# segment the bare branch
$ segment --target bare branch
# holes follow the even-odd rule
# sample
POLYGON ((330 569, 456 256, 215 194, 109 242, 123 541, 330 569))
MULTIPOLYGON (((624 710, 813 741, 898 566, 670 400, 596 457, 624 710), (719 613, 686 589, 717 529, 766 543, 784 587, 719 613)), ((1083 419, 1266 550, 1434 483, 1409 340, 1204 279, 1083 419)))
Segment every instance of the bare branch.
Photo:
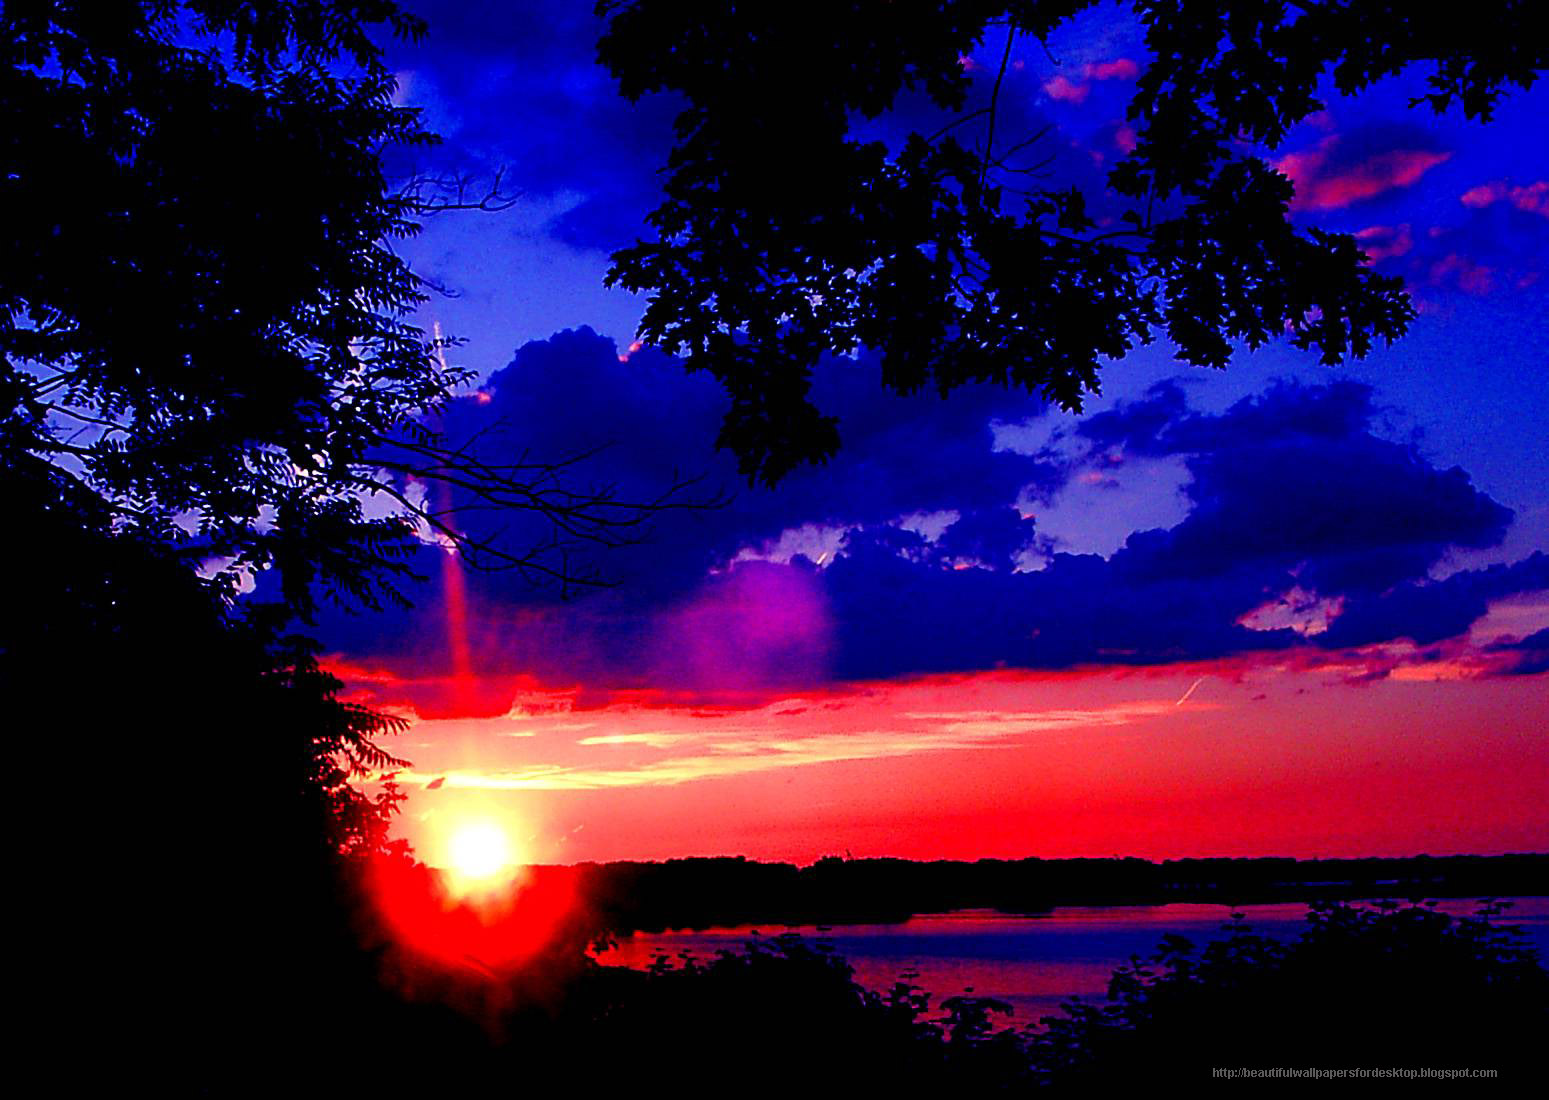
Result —
POLYGON ((1015 23, 1008 23, 1006 44, 992 91, 988 118, 984 160, 980 176, 980 188, 982 192, 986 183, 991 163, 999 95, 1009 62, 1016 33, 1015 23))
POLYGON ((588 546, 608 549, 640 544, 648 539, 650 520, 668 510, 718 508, 728 502, 723 493, 700 497, 688 495, 703 478, 674 475, 673 482, 653 498, 621 499, 614 485, 596 485, 581 490, 565 484, 564 475, 605 448, 595 448, 552 462, 528 462, 525 452, 511 463, 489 463, 470 453, 474 442, 498 425, 489 425, 457 447, 397 438, 379 441, 403 453, 403 457, 377 456, 355 474, 360 491, 387 494, 413 519, 448 543, 471 568, 486 571, 515 570, 529 580, 558 582, 566 593, 578 588, 611 587, 613 583, 593 569, 578 570, 573 553, 588 546), (474 531, 460 521, 471 515, 510 515, 518 513, 534 515, 547 525, 547 535, 520 549, 510 546, 505 527, 492 531, 474 531), (438 506, 392 482, 384 483, 371 475, 381 469, 401 479, 458 490, 466 499, 438 506))
MULTIPOLYGON (((43 410, 59 413, 88 425, 102 427, 107 435, 116 432, 128 434, 131 429, 121 422, 88 414, 69 406, 57 403, 45 403, 40 406, 43 410)), ((72 442, 80 433, 79 431, 70 437, 72 442)))
POLYGON ((989 113, 990 108, 986 107, 964 114, 940 127, 925 139, 927 144, 933 144, 940 138, 956 127, 983 116, 989 113))
POLYGON ((419 175, 410 180, 398 193, 398 200, 416 215, 426 217, 452 211, 470 211, 499 212, 509 209, 518 202, 522 192, 503 190, 506 168, 496 170, 489 186, 480 193, 475 186, 476 177, 470 173, 446 173, 419 175))

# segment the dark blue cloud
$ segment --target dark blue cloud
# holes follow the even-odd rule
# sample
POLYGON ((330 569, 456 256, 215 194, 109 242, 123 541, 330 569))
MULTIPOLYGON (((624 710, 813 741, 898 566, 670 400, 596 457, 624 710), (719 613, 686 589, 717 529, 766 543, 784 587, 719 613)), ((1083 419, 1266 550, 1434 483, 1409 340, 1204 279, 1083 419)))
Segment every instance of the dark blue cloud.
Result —
POLYGON ((1477 490, 1461 468, 1436 469, 1411 446, 1376 437, 1371 429, 1376 416, 1370 388, 1350 381, 1315 387, 1281 383, 1260 397, 1245 399, 1220 416, 1190 413, 1176 382, 1156 386, 1142 399, 1082 423, 1076 434, 1093 445, 1148 456, 1183 455, 1191 480, 1184 490, 1193 505, 1186 521, 1170 530, 1141 533, 1130 540, 1124 566, 1137 576, 1209 576, 1244 567, 1296 572, 1304 585, 1326 594, 1382 591, 1425 575, 1453 547, 1483 548, 1499 544, 1513 513, 1477 490))
MULTIPOLYGON (((666 509, 641 530, 642 544, 607 550, 581 545, 567 559, 570 571, 603 576, 611 586, 564 603, 557 587, 536 589, 519 572, 470 572, 466 584, 494 634, 481 649, 538 664, 636 667, 631 650, 650 647, 650 617, 694 595, 711 571, 804 525, 840 530, 885 528, 911 513, 957 511, 965 518, 947 542, 958 554, 1005 564, 1035 533, 1011 506, 1026 491, 1045 497, 1062 485, 1066 470, 1049 458, 995 450, 991 420, 1021 421, 1043 414, 1041 401, 995 385, 963 386, 947 401, 933 392, 901 396, 882 389, 880 365, 871 355, 822 363, 813 390, 820 409, 838 418, 843 445, 834 460, 793 472, 776 491, 745 486, 731 457, 713 446, 728 401, 714 378, 686 372, 678 360, 647 347, 622 357, 615 342, 584 328, 526 344, 480 393, 451 402, 441 426, 450 442, 491 465, 578 458, 555 473, 555 485, 583 492, 606 487, 621 501, 651 501, 679 477, 698 478, 678 499, 690 501, 725 493, 724 507, 666 509), (540 633, 532 615, 543 616, 545 642, 528 646, 517 635, 540 633)), ((347 651, 409 654, 428 663, 445 659, 441 551, 426 547, 414 564, 427 581, 410 594, 425 611, 354 617, 330 610, 322 627, 327 644, 347 651)), ((481 512, 476 498, 454 491, 461 529, 517 553, 551 538, 552 529, 538 514, 481 512)))
MULTIPOLYGON (((479 396, 456 400, 445 417, 448 434, 488 461, 586 454, 562 475, 572 483, 613 486, 623 499, 650 499, 678 474, 703 474, 700 488, 735 492, 726 508, 663 512, 643 544, 597 555, 594 564, 619 585, 565 604, 504 574, 471 574, 473 649, 482 674, 521 671, 546 680, 643 687, 677 667, 661 625, 744 569, 791 571, 797 592, 820 591, 833 632, 828 675, 848 679, 1007 667, 1040 668, 1201 660, 1308 645, 1337 649, 1407 639, 1423 646, 1462 635, 1502 596, 1549 588, 1549 557, 1429 579, 1451 550, 1497 546, 1513 516, 1456 469, 1436 468, 1413 445, 1382 438, 1370 388, 1349 381, 1317 386, 1281 383, 1220 413, 1196 412, 1176 381, 1080 422, 1050 449, 1034 455, 994 450, 991 421, 1022 421, 1043 411, 1036 401, 991 385, 901 398, 881 388, 878 364, 869 356, 825 363, 815 380, 819 406, 838 417, 844 445, 828 465, 799 470, 776 491, 741 487, 732 460, 711 446, 727 401, 714 381, 649 348, 621 358, 613 342, 583 328, 524 346, 479 396), (1016 571, 1038 529, 1013 506, 1018 499, 1055 497, 1071 478, 1138 460, 1179 458, 1189 474, 1186 518, 1169 529, 1136 532, 1113 556, 1054 554, 1040 570, 1016 571), (822 563, 798 555, 786 565, 733 565, 735 559, 805 525, 829 529, 822 563), (1261 608, 1288 600, 1330 608, 1327 630, 1254 618, 1261 608), (900 518, 929 512, 958 514, 934 540, 900 518)), ((419 567, 433 579, 420 597, 423 613, 327 623, 329 644, 349 652, 411 656, 421 668, 444 667, 440 550, 426 548, 419 567)), ((514 547, 545 534, 531 518, 500 516, 514 547)), ((796 539, 786 551, 819 554, 796 539)))
POLYGON ((1057 555, 1042 571, 1019 573, 981 569, 946 569, 929 559, 911 560, 896 553, 896 536, 859 538, 824 575, 839 629, 837 677, 869 680, 902 674, 1005 668, 1057 668, 1080 664, 1144 664, 1222 656, 1247 650, 1283 648, 1299 640, 1292 631, 1258 632, 1235 625, 1236 618, 1265 599, 1264 578, 1241 573, 1204 582, 1178 579, 1128 583, 1112 562, 1095 555, 1057 555))
POLYGON ((967 561, 1001 569, 1012 567, 1021 555, 1034 541, 1034 524, 1014 506, 997 508, 986 508, 965 514, 944 531, 934 547, 937 554, 948 560, 967 561))
POLYGON ((1549 628, 1544 628, 1517 641, 1496 643, 1490 647, 1492 652, 1508 654, 1513 659, 1504 669, 1505 675, 1531 675, 1549 672, 1549 628))
POLYGON ((1523 561, 1456 573, 1439 582, 1411 581, 1380 593, 1365 593, 1347 602, 1327 633, 1318 639, 1325 646, 1357 646, 1403 638, 1424 646, 1463 634, 1486 613, 1490 601, 1525 592, 1549 589, 1549 557, 1539 551, 1523 561))
POLYGON ((903 556, 885 542, 857 542, 828 573, 843 634, 841 674, 866 676, 1000 666, 1058 667, 1081 663, 1147 663, 1213 658, 1306 643, 1335 648, 1407 639, 1423 645, 1462 634, 1486 612, 1490 599, 1549 587, 1549 562, 1541 554, 1515 565, 1461 572, 1435 583, 1427 575, 1453 547, 1491 547, 1501 540, 1512 513, 1472 486, 1463 470, 1437 470, 1409 446, 1374 436, 1371 391, 1355 382, 1310 387, 1283 383, 1218 415, 1191 412, 1180 385, 1169 381, 1140 399, 1081 422, 1074 435, 1090 448, 1085 460, 1108 464, 1129 457, 1185 456, 1191 511, 1172 529, 1137 532, 1114 557, 1056 555, 1042 572, 1022 573, 944 569, 920 548, 903 556), (1294 590, 1342 607, 1329 630, 1304 636, 1289 627, 1253 630, 1241 620, 1294 590))
MULTIPOLYGON (((553 457, 590 454, 563 474, 569 485, 613 487, 621 500, 653 500, 680 475, 699 478, 684 499, 725 492, 732 498, 724 508, 664 512, 650 524, 650 541, 636 551, 579 557, 574 564, 604 572, 619 583, 619 599, 653 606, 698 584, 709 569, 802 525, 834 527, 876 526, 915 512, 1006 513, 1027 486, 1044 495, 1060 485, 1065 471, 1046 458, 993 450, 991 419, 1023 420, 1043 412, 1040 401, 994 385, 965 386, 946 400, 931 392, 902 397, 882 389, 876 358, 834 359, 819 365, 813 398, 824 412, 837 417, 843 443, 839 454, 823 466, 798 468, 775 492, 742 484, 731 457, 712 447, 728 402, 718 384, 706 374, 687 374, 675 358, 644 348, 621 361, 615 343, 585 328, 527 344, 485 385, 485 400, 456 401, 445 418, 448 435, 455 442, 478 437, 473 451, 493 463, 518 455, 553 457)), ((476 511, 467 519, 473 534, 504 527, 511 546, 540 541, 548 533, 535 517, 493 516, 484 521, 476 511)), ((518 584, 501 593, 506 599, 529 600, 518 584)))
POLYGON ((1353 382, 1310 387, 1283 383, 1218 415, 1192 412, 1181 385, 1168 381, 1138 400, 1082 421, 1073 435, 1086 449, 1080 461, 1104 466, 1138 457, 1185 456, 1191 511, 1172 529, 1137 532, 1114 557, 1056 555, 1041 572, 943 569, 939 547, 899 548, 888 540, 857 540, 826 575, 842 625, 840 675, 869 676, 1003 666, 1058 667, 1081 663, 1150 663, 1219 657, 1309 643, 1332 648, 1408 639, 1422 645, 1463 634, 1501 596, 1549 587, 1549 565, 1542 556, 1430 582, 1428 575, 1454 547, 1493 547, 1503 536, 1512 513, 1472 486, 1464 471, 1436 469, 1411 446, 1377 437, 1371 390, 1353 382), (1342 608, 1326 632, 1304 636, 1289 628, 1252 629, 1241 620, 1295 589, 1342 608))

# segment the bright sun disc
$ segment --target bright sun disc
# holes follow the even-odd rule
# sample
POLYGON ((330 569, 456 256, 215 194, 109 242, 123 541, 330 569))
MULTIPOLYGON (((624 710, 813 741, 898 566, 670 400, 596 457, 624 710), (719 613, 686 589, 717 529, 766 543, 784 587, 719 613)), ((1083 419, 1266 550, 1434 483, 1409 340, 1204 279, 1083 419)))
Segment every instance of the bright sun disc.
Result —
POLYGON ((452 869, 465 879, 480 880, 492 878, 509 868, 513 861, 506 834, 499 827, 489 824, 479 824, 462 827, 451 838, 449 852, 452 869))

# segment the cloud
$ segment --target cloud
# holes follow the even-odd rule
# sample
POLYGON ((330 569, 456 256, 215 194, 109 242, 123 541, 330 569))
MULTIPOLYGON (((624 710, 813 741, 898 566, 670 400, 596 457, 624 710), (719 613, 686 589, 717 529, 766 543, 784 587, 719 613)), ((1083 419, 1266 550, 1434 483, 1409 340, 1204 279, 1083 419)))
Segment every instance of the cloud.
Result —
POLYGON ((1460 198, 1463 219, 1447 224, 1438 224, 1421 231, 1408 225, 1366 227, 1355 235, 1380 272, 1401 275, 1424 302, 1442 291, 1478 296, 1519 291, 1535 285, 1543 275, 1545 255, 1549 255, 1549 181, 1518 188, 1499 181, 1466 190, 1460 198))
MULTIPOLYGON (((990 385, 901 398, 882 390, 874 358, 825 362, 814 383, 820 406, 838 416, 846 443, 828 466, 798 471, 780 490, 738 489, 729 508, 662 513, 645 542, 595 559, 620 584, 565 602, 505 574, 468 576, 464 677, 449 659, 441 548, 422 547, 418 570, 430 578, 415 610, 353 620, 329 612, 323 637, 350 667, 383 669, 382 678, 348 678, 377 702, 403 701, 423 714, 504 713, 511 700, 540 688, 566 690, 577 707, 628 697, 748 706, 817 684, 1003 668, 1132 667, 1314 650, 1341 652, 1399 643, 1424 646, 1461 637, 1500 598, 1549 588, 1542 557, 1431 579, 1452 552, 1498 547, 1513 516, 1458 469, 1434 466, 1409 442, 1384 438, 1370 387, 1349 380, 1316 386, 1282 382, 1221 412, 1196 411, 1177 380, 1054 431, 1048 446, 1018 451, 998 447, 995 426, 1043 416, 1039 403, 990 385), (1182 519, 1132 533, 1110 554, 1059 552, 1028 513, 1145 463, 1175 466, 1182 478, 1182 519)), ((488 461, 510 461, 518 444, 536 454, 589 453, 565 475, 615 486, 623 497, 648 497, 677 471, 705 471, 712 485, 737 486, 731 461, 710 447, 725 400, 713 382, 649 347, 620 360, 615 344, 584 328, 527 345, 486 386, 487 401, 454 401, 446 428, 488 461)), ((517 540, 544 534, 501 516, 517 540)))
POLYGON ((1506 180, 1497 180, 1470 189, 1462 194, 1461 201, 1465 206, 1476 209, 1487 207, 1496 203, 1504 202, 1521 211, 1549 218, 1549 180, 1541 180, 1528 185, 1514 186, 1506 180))
MULTIPOLYGON (((853 529, 909 522, 921 512, 971 516, 953 539, 962 554, 1011 552, 1018 541, 1012 503, 1024 495, 1045 496, 1061 485, 1065 472, 1047 457, 996 450, 992 422, 1037 419, 1045 412, 1041 401, 991 384, 963 387, 945 401, 932 392, 901 397, 884 390, 876 358, 832 359, 821 365, 813 389, 819 407, 838 418, 844 447, 829 464, 797 470, 775 492, 743 486, 731 458, 712 446, 728 401, 706 374, 688 375, 677 360, 647 347, 621 358, 614 342, 583 328, 525 344, 476 396, 453 401, 442 419, 448 438, 491 464, 579 455, 586 458, 562 470, 554 488, 609 486, 621 500, 652 500, 678 475, 701 475, 700 496, 725 488, 733 499, 723 509, 664 511, 653 520, 641 544, 612 551, 577 548, 569 564, 579 572, 594 568, 616 585, 567 603, 556 590, 536 591, 516 574, 474 573, 466 577, 467 643, 475 679, 502 677, 517 669, 549 682, 643 687, 658 681, 732 691, 778 682, 780 670, 819 677, 827 659, 821 628, 823 587, 801 579, 853 529), (783 640, 763 632, 749 592, 770 593, 764 604, 808 609, 783 640), (720 632, 737 659, 710 659, 711 638, 720 632), (969 537, 982 512, 1007 518, 969 537), (776 570, 756 558, 785 563, 776 570)), ((339 652, 411 663, 425 703, 442 714, 456 696, 448 662, 444 550, 423 546, 412 566, 428 581, 411 594, 420 607, 355 618, 328 610, 322 624, 325 639, 339 652)), ((470 535, 499 538, 514 551, 540 543, 552 533, 538 514, 468 512, 461 521, 470 535)), ((498 690, 481 702, 483 711, 498 706, 498 690)), ((453 504, 478 504, 454 491, 453 504)))
MULTIPOLYGON (((521 748, 523 763, 517 766, 399 771, 399 783, 450 792, 458 790, 595 790, 667 786, 825 764, 988 749, 1025 747, 1043 737, 1078 731, 1131 726, 1166 716, 1178 707, 1172 699, 1138 699, 1099 704, 1038 707, 1019 697, 1016 684, 978 684, 969 690, 1007 700, 995 709, 908 710, 908 702, 932 691, 931 684, 837 694, 817 711, 802 708, 803 699, 785 698, 725 715, 722 721, 707 724, 702 714, 682 708, 610 708, 606 713, 613 734, 576 739, 548 736, 550 723, 540 720, 521 748)), ((1196 711, 1212 705, 1193 703, 1196 711)))
POLYGON ((1492 601, 1528 592, 1549 590, 1549 556, 1539 552, 1520 562, 1455 573, 1441 581, 1415 579, 1381 591, 1370 591, 1351 597, 1320 641, 1331 647, 1358 647, 1404 637, 1422 646, 1462 635, 1486 614, 1492 601))
POLYGON ((1290 153, 1273 162, 1272 167, 1288 177, 1296 187, 1292 209, 1310 211, 1337 210, 1415 185, 1429 170, 1451 158, 1451 151, 1437 147, 1435 140, 1423 130, 1405 125, 1362 128, 1345 135, 1330 134, 1308 149, 1290 153))
MULTIPOLYGON (((708 374, 687 374, 679 361, 651 348, 641 349, 620 363, 614 342, 584 328, 526 344, 485 386, 488 402, 456 401, 444 420, 452 440, 477 439, 474 453, 508 462, 513 452, 544 456, 592 454, 566 473, 575 483, 612 485, 622 499, 652 499, 678 475, 701 475, 701 495, 723 489, 734 498, 726 509, 661 514, 639 552, 584 559, 618 581, 620 599, 656 605, 688 595, 709 573, 746 549, 778 544, 798 529, 884 524, 915 512, 961 509, 970 512, 1008 506, 1028 485, 1045 494, 1061 482, 1064 473, 1046 458, 993 450, 992 420, 1025 420, 1042 416, 1046 407, 1035 398, 991 384, 961 387, 947 400, 928 392, 903 397, 884 390, 876 357, 826 359, 815 372, 813 397, 820 410, 837 418, 842 441, 840 453, 822 467, 800 467, 774 491, 745 487, 730 456, 712 446, 729 401, 708 374)), ((511 539, 543 537, 541 525, 517 530, 509 517, 498 517, 488 527, 508 526, 511 539)), ((511 585, 507 597, 527 600, 511 585)))
POLYGON ((1506 675, 1533 675, 1549 672, 1549 628, 1545 628, 1519 640, 1496 643, 1489 648, 1491 652, 1507 656, 1509 660, 1500 671, 1506 675))
MULTIPOLYGON (((1185 491, 1194 506, 1183 524, 1164 532, 1142 532, 1127 547, 1138 573, 1149 576, 1209 576, 1248 566, 1292 571, 1322 594, 1376 591, 1425 575, 1451 547, 1490 547, 1500 542, 1513 514, 1474 488, 1462 469, 1436 470, 1412 446, 1381 439, 1371 431, 1375 412, 1369 386, 1344 381, 1319 388, 1283 383, 1219 416, 1185 413, 1168 422, 1150 444, 1162 453, 1184 453, 1192 479, 1185 491)), ((1165 384, 1152 392, 1164 408, 1176 408, 1176 387, 1165 384)), ((1144 400, 1136 408, 1143 421, 1149 417, 1144 400)), ((1095 425, 1098 436, 1115 424, 1095 425)))
POLYGON ((1090 82, 1082 81, 1072 81, 1061 73, 1043 84, 1043 88, 1049 98, 1062 102, 1077 104, 1083 103, 1090 93, 1091 87, 1090 82))
POLYGON ((1111 61, 1089 64, 1086 69, 1087 75, 1093 80, 1108 80, 1112 79, 1133 81, 1139 77, 1139 66, 1134 60, 1127 58, 1119 58, 1111 61))
POLYGON ((1051 99, 1078 105, 1085 102, 1092 90, 1093 82, 1112 80, 1132 81, 1138 78, 1140 65, 1126 57, 1109 61, 1084 64, 1078 78, 1072 79, 1063 74, 1058 74, 1043 84, 1044 93, 1051 99))
POLYGON ((1070 441, 1085 449, 1075 467, 1127 457, 1186 456, 1190 513, 1175 527, 1137 532, 1113 556, 1055 554, 1041 572, 944 568, 937 549, 896 531, 856 533, 826 577, 839 632, 837 673, 863 679, 917 672, 999 667, 1064 667, 1087 664, 1154 664, 1278 651, 1308 644, 1334 649, 1409 639, 1422 644, 1463 634, 1497 597, 1549 586, 1539 558, 1431 581, 1428 575, 1454 547, 1494 547, 1502 538, 1512 513, 1474 487, 1462 470, 1432 467, 1415 449, 1374 435, 1371 390, 1353 382, 1314 387, 1283 383, 1220 414, 1193 413, 1177 383, 1162 383, 1143 398, 1078 423, 1070 441), (1281 603, 1298 613, 1278 625, 1265 609, 1281 603))
POLYGON ((986 566, 997 569, 1013 567, 1034 540, 1034 523, 1012 504, 1001 508, 986 508, 960 516, 947 526, 935 542, 935 553, 956 565, 986 566))
POLYGON ((1385 260, 1406 255, 1414 248, 1414 240, 1409 222, 1396 226, 1375 225, 1358 230, 1354 235, 1371 263, 1378 263, 1385 260))

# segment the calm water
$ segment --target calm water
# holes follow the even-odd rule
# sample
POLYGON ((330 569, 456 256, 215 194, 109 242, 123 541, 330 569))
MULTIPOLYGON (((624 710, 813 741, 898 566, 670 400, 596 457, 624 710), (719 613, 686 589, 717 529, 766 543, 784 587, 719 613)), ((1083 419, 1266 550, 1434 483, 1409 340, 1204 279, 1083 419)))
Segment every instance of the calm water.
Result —
MULTIPOLYGON (((1234 908, 1225 905, 1186 903, 1151 906, 1063 907, 1043 916, 1011 916, 988 910, 917 916, 906 923, 838 926, 822 934, 855 969, 858 982, 881 991, 909 973, 911 982, 932 994, 932 1009, 944 998, 966 991, 1006 1000, 1015 1008, 1014 1023, 1027 1024, 1055 1012, 1070 995, 1101 999, 1113 969, 1133 955, 1150 955, 1164 935, 1174 933, 1201 944, 1217 936, 1234 908)), ((753 926, 638 935, 598 958, 605 964, 645 968, 660 953, 675 958, 686 953, 705 960, 724 950, 737 950, 756 934, 753 926)), ((1304 925, 1308 907, 1302 903, 1238 906, 1257 933, 1293 939, 1304 925)), ((1522 926, 1543 960, 1549 960, 1549 897, 1515 898, 1502 922, 1522 926)), ((1472 900, 1444 901, 1437 908, 1455 915, 1468 915, 1478 907, 1472 900)), ((790 930, 817 939, 816 927, 760 926, 757 931, 772 937, 790 930)))

